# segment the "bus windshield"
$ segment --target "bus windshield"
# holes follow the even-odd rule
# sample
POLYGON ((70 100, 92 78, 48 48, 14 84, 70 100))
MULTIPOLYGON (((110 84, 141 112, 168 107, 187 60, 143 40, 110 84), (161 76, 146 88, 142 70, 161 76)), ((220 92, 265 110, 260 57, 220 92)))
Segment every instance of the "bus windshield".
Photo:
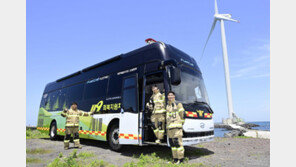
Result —
POLYGON ((208 96, 205 87, 201 74, 198 72, 182 66, 181 71, 181 82, 180 84, 176 86, 172 85, 172 91, 174 91, 176 95, 176 101, 179 102, 186 104, 190 103, 201 102, 205 102, 209 104, 208 96))

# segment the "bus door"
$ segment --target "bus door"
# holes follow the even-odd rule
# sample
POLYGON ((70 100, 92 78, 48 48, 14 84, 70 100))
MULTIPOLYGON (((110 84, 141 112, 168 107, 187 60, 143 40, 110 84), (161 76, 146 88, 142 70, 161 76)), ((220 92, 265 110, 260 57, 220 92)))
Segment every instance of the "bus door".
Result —
POLYGON ((122 94, 122 104, 120 116, 119 133, 119 144, 138 144, 141 139, 141 136, 139 136, 138 129, 139 125, 138 108, 139 104, 138 99, 138 78, 136 74, 135 75, 124 78, 123 77, 122 94))

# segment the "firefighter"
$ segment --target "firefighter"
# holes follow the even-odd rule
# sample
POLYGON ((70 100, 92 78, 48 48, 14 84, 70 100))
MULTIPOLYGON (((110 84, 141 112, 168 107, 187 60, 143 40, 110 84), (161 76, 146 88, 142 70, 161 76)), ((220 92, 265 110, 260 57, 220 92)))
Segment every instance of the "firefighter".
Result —
POLYGON ((77 109, 77 103, 75 102, 73 102, 70 109, 65 108, 61 115, 61 116, 66 117, 66 128, 64 142, 64 149, 69 149, 69 145, 71 134, 73 134, 74 147, 77 148, 81 149, 82 148, 80 144, 79 137, 79 116, 89 116, 94 114, 94 112, 92 111, 88 113, 77 109))
POLYGON ((167 130, 167 134, 169 139, 169 143, 171 147, 173 159, 174 163, 179 164, 179 163, 183 163, 184 155, 184 149, 182 139, 183 134, 184 114, 184 109, 182 104, 180 103, 176 104, 175 99, 175 94, 173 91, 169 91, 168 96, 168 103, 166 107, 166 114, 167 130))
POLYGON ((153 95, 151 96, 150 101, 147 105, 150 110, 152 110, 151 118, 152 126, 156 139, 155 143, 160 144, 164 137, 165 129, 165 111, 166 113, 165 106, 165 95, 161 93, 160 92, 159 88, 155 85, 153 86, 152 87, 153 95))

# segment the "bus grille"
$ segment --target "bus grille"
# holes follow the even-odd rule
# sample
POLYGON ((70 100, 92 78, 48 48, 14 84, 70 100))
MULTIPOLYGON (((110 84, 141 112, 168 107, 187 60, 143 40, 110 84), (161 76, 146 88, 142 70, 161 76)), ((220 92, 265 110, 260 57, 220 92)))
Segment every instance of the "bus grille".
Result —
POLYGON ((214 131, 206 131, 202 132, 183 132, 183 138, 187 138, 198 137, 209 136, 214 135, 214 131))

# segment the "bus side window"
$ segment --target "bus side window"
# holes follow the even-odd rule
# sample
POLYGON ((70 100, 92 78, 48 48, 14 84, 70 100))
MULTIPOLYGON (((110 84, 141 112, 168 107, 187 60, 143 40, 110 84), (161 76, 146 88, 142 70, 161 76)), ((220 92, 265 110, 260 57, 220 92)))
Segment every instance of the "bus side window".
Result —
POLYGON ((51 95, 50 100, 51 98, 50 105, 50 110, 55 111, 57 111, 59 107, 59 91, 55 91, 51 93, 51 95))
POLYGON ((64 108, 68 108, 66 101, 66 94, 67 88, 62 89, 59 93, 59 110, 63 110, 64 108))
POLYGON ((122 76, 119 76, 115 74, 115 75, 110 76, 109 80, 108 89, 107 97, 110 97, 121 96, 122 82, 122 76))
POLYGON ((78 102, 82 100, 83 91, 84 87, 84 84, 77 84, 79 85, 75 85, 68 88, 67 99, 67 104, 71 104, 74 102, 80 103, 78 102))
POLYGON ((52 111, 54 107, 56 102, 57 102, 58 91, 56 91, 48 93, 48 96, 46 100, 45 101, 44 106, 45 110, 50 111, 52 111))
POLYGON ((135 77, 131 77, 124 80, 123 93, 123 109, 127 112, 137 112, 137 96, 136 83, 136 79, 135 77))
POLYGON ((93 82, 89 82, 91 83, 86 82, 85 87, 84 96, 84 100, 93 99, 101 99, 106 97, 107 87, 108 79, 102 79, 104 80, 100 80, 93 82))

